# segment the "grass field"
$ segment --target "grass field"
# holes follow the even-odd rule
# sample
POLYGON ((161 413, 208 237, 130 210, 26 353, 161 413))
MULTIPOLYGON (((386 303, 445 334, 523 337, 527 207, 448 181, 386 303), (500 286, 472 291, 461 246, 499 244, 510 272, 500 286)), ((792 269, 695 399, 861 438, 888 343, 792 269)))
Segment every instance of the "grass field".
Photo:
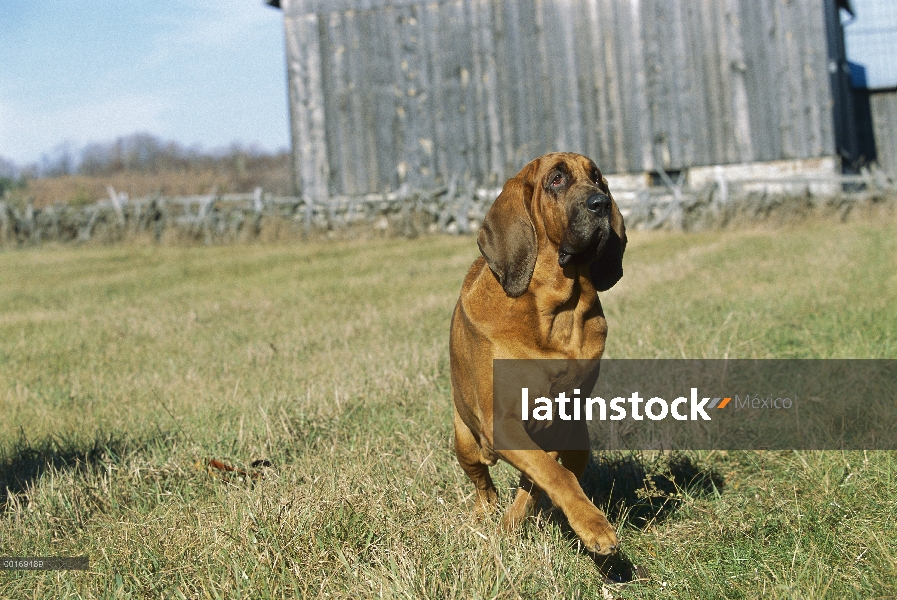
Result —
MULTIPOLYGON (((897 589, 897 452, 713 452, 595 455, 584 484, 619 527, 626 558, 648 574, 644 582, 606 587, 603 574, 625 568, 598 564, 579 549, 560 515, 549 513, 512 535, 500 532, 498 515, 481 522, 471 518, 472 489, 452 455, 447 345, 449 318, 467 268, 478 252, 473 238, 428 237, 423 239, 216 247, 49 247, 0 253, 0 513, 0 556, 89 555, 90 571, 0 572, 0 598, 275 598, 291 596, 445 598, 701 598, 894 598, 897 589), (254 483, 206 467, 211 457, 248 471, 255 460, 269 460, 254 483)), ((783 357, 897 358, 897 223, 891 220, 817 224, 773 231, 631 234, 623 281, 601 297, 611 326, 606 357, 722 358, 783 357)), ((501 464, 492 471, 507 500, 517 479, 511 468, 501 464)))

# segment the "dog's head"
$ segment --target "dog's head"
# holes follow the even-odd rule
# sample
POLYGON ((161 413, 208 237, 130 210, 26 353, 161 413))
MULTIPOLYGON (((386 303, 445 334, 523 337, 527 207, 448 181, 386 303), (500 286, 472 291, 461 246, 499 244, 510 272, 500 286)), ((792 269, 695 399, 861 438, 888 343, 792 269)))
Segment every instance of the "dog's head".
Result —
POLYGON ((609 289, 622 277, 622 259, 626 244, 626 234, 622 216, 608 188, 607 182, 594 162, 582 155, 570 153, 552 153, 538 158, 527 165, 513 178, 508 180, 483 222, 478 239, 478 245, 489 266, 508 295, 516 298, 526 291, 532 277, 538 253, 552 253, 561 269, 571 265, 588 265, 592 283, 599 292, 609 289))

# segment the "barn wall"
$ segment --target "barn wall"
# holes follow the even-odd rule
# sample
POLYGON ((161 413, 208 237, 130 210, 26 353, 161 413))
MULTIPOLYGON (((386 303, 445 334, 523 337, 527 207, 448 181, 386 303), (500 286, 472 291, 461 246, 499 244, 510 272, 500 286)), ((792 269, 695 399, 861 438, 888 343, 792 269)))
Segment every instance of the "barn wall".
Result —
POLYGON ((552 149, 587 153, 608 173, 683 169, 691 166, 818 157, 835 154, 822 0, 292 0, 283 2, 287 42, 296 180, 305 194, 321 197, 334 193, 355 194, 395 189, 405 182, 414 185, 442 184, 455 177, 489 185, 499 184, 529 160, 552 149))
POLYGON ((897 179, 897 90, 870 92, 869 101, 871 110, 877 163, 890 177, 897 179))

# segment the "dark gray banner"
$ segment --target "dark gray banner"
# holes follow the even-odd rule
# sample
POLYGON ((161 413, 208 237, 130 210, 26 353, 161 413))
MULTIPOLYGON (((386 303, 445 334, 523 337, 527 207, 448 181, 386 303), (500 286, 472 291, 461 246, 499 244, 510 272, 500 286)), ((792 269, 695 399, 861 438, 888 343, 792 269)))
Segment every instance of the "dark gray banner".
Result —
POLYGON ((607 360, 599 361, 547 360, 495 360, 493 366, 494 419, 493 428, 495 450, 528 449, 562 450, 587 448, 615 450, 761 449, 790 450, 844 449, 855 450, 897 450, 897 360, 797 359, 737 360, 607 360))

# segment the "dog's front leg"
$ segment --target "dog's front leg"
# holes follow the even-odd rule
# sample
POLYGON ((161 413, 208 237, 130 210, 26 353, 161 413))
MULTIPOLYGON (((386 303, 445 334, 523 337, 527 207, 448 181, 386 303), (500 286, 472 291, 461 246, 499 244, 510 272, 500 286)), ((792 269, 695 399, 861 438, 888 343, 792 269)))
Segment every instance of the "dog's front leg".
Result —
MULTIPOLYGON (((499 456, 516 468, 535 486, 546 492, 554 504, 564 512, 572 528, 589 551, 602 555, 607 555, 616 551, 620 544, 613 528, 608 521, 604 513, 591 502, 583 491, 578 481, 577 475, 558 463, 555 459, 543 450, 500 450, 499 456)), ((528 498, 521 498, 524 504, 528 503, 528 498)))

